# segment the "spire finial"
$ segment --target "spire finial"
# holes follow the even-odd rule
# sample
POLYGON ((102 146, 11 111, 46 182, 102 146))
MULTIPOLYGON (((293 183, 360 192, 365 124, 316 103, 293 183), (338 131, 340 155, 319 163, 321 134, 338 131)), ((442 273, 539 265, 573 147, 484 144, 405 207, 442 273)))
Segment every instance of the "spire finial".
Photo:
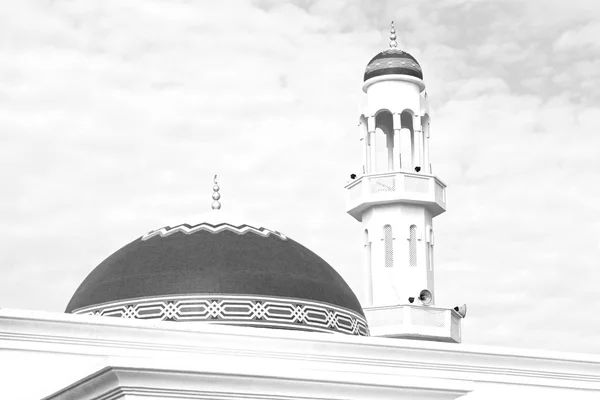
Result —
POLYGON ((391 21, 391 25, 389 39, 390 39, 389 46, 393 49, 397 47, 396 36, 396 32, 394 26, 394 21, 391 21))
POLYGON ((215 173, 214 180, 213 193, 212 195, 213 201, 211 206, 213 210, 218 210, 221 208, 221 204, 219 201, 220 197, 221 197, 219 193, 220 188, 218 185, 217 179, 217 175, 215 173))

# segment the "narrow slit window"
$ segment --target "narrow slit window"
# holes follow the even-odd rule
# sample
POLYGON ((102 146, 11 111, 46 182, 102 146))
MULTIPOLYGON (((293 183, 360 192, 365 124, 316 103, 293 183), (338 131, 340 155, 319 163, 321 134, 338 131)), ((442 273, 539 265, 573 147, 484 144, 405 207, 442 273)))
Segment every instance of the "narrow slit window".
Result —
POLYGON ((385 268, 393 268, 393 238, 392 229, 390 225, 385 225, 383 229, 384 237, 385 268))
POLYGON ((432 271, 433 271, 433 245, 434 241, 433 230, 430 230, 430 241, 428 245, 428 260, 429 270, 432 271))
POLYGON ((409 229, 409 266, 417 266, 417 230, 415 225, 411 225, 409 229))

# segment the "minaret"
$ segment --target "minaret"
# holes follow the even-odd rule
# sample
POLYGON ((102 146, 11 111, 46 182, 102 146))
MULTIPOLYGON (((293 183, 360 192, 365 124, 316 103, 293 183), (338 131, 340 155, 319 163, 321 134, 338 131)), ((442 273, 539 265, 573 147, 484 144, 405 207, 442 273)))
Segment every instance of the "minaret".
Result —
POLYGON ((428 102, 421 67, 413 56, 397 48, 396 33, 392 22, 389 47, 375 56, 365 68, 363 89, 367 97, 359 122, 359 134, 362 156, 361 174, 348 184, 348 213, 361 223, 364 234, 363 275, 365 297, 363 303, 372 335, 460 342, 460 314, 457 310, 435 307, 434 272, 434 239, 433 218, 446 210, 446 185, 432 174, 429 151, 430 121, 428 102))

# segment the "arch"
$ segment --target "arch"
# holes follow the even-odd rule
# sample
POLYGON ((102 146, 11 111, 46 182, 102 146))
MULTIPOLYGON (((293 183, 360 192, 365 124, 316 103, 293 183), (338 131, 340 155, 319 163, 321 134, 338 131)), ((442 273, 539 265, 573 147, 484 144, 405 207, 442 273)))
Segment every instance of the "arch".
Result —
POLYGON ((386 268, 393 268, 394 264, 393 255, 393 234, 391 225, 388 224, 383 226, 384 250, 384 260, 385 260, 384 264, 386 268))
POLYGON ((416 114, 413 110, 409 108, 405 108, 400 114, 400 120, 403 129, 408 129, 412 130, 413 128, 413 118, 414 118, 416 114))
POLYGON ((392 114, 392 112, 391 110, 386 108, 382 108, 382 109, 377 110, 374 115, 375 119, 376 118, 382 113, 387 113, 392 114))
POLYGON ((376 131, 380 133, 377 137, 378 141, 377 156, 378 171, 390 171, 394 169, 394 127, 392 114, 388 109, 383 109, 376 112, 375 121, 376 131))
POLYGON ((382 109, 377 112, 375 116, 375 123, 377 127, 381 129, 387 134, 393 131, 393 123, 392 112, 386 109, 382 109))
POLYGON ((413 267, 417 267, 417 229, 416 225, 411 225, 409 229, 409 252, 408 250, 409 256, 409 266, 413 267))
POLYGON ((423 123, 425 123, 425 121, 430 122, 431 120, 431 119, 428 113, 427 112, 423 114, 421 118, 422 118, 423 123))
POLYGON ((414 166, 413 164, 415 148, 415 143, 413 121, 413 111, 409 109, 405 109, 399 116, 401 129, 399 133, 399 156, 401 160, 401 170, 412 171, 414 166))

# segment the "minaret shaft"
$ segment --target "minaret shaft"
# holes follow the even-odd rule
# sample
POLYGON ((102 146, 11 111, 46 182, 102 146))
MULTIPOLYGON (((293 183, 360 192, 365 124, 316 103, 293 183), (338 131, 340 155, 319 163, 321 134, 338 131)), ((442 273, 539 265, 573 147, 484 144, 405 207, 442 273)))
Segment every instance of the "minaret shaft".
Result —
POLYGON ((430 173, 428 141, 430 120, 423 82, 415 82, 412 76, 388 75, 369 79, 365 84, 366 107, 359 121, 359 133, 364 173, 348 185, 350 199, 348 212, 362 223, 365 237, 364 274, 364 305, 378 307, 408 303, 408 298, 417 296, 424 288, 434 293, 433 238, 433 218, 445 211, 445 185, 430 173))
POLYGON ((365 269, 365 280, 371 282, 370 296, 365 296, 364 306, 385 306, 406 303, 408 298, 417 294, 423 289, 429 289, 433 294, 433 267, 431 234, 432 228, 432 217, 430 212, 423 206, 416 204, 405 204, 400 206, 396 204, 373 206, 363 213, 362 223, 365 230, 365 260, 369 267, 365 269))

